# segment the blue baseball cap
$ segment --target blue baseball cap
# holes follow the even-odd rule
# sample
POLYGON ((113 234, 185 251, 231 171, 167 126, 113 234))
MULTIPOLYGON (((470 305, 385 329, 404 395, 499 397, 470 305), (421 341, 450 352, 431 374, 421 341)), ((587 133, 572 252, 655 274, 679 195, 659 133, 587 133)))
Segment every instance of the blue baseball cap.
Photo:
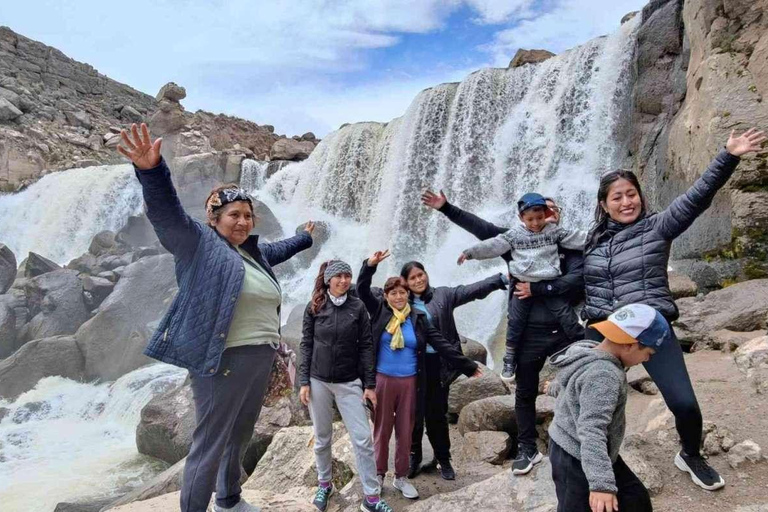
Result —
POLYGON ((619 309, 612 314, 604 321, 590 325, 597 330, 609 340, 618 344, 631 344, 638 343, 658 350, 663 345, 671 342, 673 338, 670 326, 666 319, 652 307, 644 304, 630 304, 619 309))
POLYGON ((526 193, 519 199, 517 204, 519 213, 523 213, 525 211, 531 208, 540 206, 546 208, 547 208, 546 198, 544 198, 541 194, 535 193, 526 193))

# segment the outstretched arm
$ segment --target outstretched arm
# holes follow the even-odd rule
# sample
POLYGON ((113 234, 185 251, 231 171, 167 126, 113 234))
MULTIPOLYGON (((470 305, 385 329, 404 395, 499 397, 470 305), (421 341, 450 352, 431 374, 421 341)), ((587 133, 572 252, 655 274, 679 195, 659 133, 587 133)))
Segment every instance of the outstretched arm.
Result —
POLYGON ((428 190, 422 194, 422 203, 442 213, 452 222, 481 240, 485 240, 496 236, 507 231, 507 229, 493 224, 459 208, 449 203, 446 197, 441 190, 439 195, 428 190))
POLYGON ((453 307, 458 307, 473 301, 483 299, 489 295, 492 291, 506 289, 506 282, 503 274, 496 274, 483 280, 466 285, 460 285, 451 289, 453 302, 453 307))
POLYGON ((485 240, 463 251, 464 258, 460 258, 459 263, 460 264, 467 259, 488 259, 499 256, 508 252, 512 249, 512 247, 509 241, 503 233, 489 240, 485 240))
POLYGON ((753 128, 738 137, 732 132, 725 149, 721 151, 710 164, 706 171, 696 181, 690 189, 676 199, 663 211, 656 217, 656 228, 661 235, 668 240, 672 240, 680 235, 691 226, 694 221, 710 206, 715 195, 725 184, 731 176, 739 162, 742 155, 752 152, 760 151, 762 142, 766 140, 764 134, 753 128))
POLYGON ((299 234, 289 238, 276 242, 271 243, 259 244, 259 248, 265 258, 270 266, 275 266, 288 260, 298 253, 311 247, 313 243, 311 234, 311 230, 306 229, 299 234))
POLYGON ((478 364, 462 354, 460 349, 455 346, 445 339, 439 331, 425 317, 423 318, 425 331, 427 337, 426 342, 436 350, 440 356, 446 360, 450 365, 460 371, 468 377, 480 375, 478 364))
POLYGON ((373 315, 377 312, 383 298, 376 297, 372 292, 371 288, 372 278, 376 271, 377 265, 384 259, 390 256, 389 250, 383 251, 376 251, 374 255, 364 261, 357 280, 356 289, 358 296, 364 303, 369 314, 373 315))
POLYGON ((118 152, 130 159, 134 166, 137 177, 142 186, 142 192, 146 207, 146 213, 162 245, 177 258, 183 259, 191 257, 196 249, 201 235, 201 226, 184 211, 172 181, 170 171, 160 154, 162 139, 152 141, 146 124, 141 123, 141 134, 136 124, 132 124, 130 136, 124 129, 121 133, 122 143, 117 147, 118 152))

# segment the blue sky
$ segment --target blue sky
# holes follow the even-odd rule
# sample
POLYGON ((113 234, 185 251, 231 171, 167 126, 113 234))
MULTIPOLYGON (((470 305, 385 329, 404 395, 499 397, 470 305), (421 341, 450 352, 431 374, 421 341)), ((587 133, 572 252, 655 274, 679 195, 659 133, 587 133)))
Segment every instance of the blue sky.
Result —
POLYGON ((174 81, 187 88, 186 109, 221 112, 276 126, 276 132, 292 135, 312 131, 321 137, 345 122, 388 121, 402 114, 418 92, 437 83, 459 81, 473 70, 489 66, 505 66, 518 48, 543 48, 558 53, 595 37, 615 31, 623 14, 642 8, 646 0, 267 0, 136 0, 121 4, 92 0, 31 0, 6 2, 0 9, 0 23, 26 36, 58 48, 76 60, 89 63, 104 74, 153 96, 165 82, 174 81))

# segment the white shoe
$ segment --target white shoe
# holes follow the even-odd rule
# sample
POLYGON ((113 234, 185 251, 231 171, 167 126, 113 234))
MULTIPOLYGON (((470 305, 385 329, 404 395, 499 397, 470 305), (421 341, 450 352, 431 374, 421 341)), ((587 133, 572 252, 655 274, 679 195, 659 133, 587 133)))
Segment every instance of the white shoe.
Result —
POLYGON ((404 477, 398 478, 395 477, 393 480, 393 485, 396 489, 400 490, 404 497, 411 499, 415 499, 419 498, 418 492, 414 486, 404 477))
POLYGON ((213 510, 216 512, 261 512, 261 508, 251 505, 241 498, 241 499, 234 507, 230 508, 219 507, 218 505, 214 505, 213 510))
POLYGON ((382 493, 383 493, 384 489, 384 475, 377 475, 377 479, 379 486, 379 492, 382 493))

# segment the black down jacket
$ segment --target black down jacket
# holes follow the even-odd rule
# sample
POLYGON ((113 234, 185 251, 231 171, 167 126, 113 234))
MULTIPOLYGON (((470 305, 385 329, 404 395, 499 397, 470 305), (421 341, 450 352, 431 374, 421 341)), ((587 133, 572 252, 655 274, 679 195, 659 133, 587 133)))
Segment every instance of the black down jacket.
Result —
POLYGON ((351 382, 360 378, 365 388, 375 389, 374 346, 372 341, 370 320, 364 304, 359 298, 349 295, 345 303, 340 306, 333 305, 329 298, 316 314, 311 313, 311 301, 304 313, 302 340, 300 346, 302 361, 299 373, 301 386, 310 385, 310 376, 324 382, 335 383, 351 382))
POLYGON ((587 248, 584 261, 584 276, 586 291, 586 304, 581 317, 590 322, 603 319, 622 306, 633 303, 647 304, 655 308, 669 321, 677 320, 679 313, 669 288, 667 269, 671 244, 674 239, 685 231, 710 205, 717 191, 722 188, 733 173, 740 160, 723 149, 691 188, 672 202, 669 207, 659 213, 646 214, 633 223, 624 225, 610 220, 605 232, 587 248))

